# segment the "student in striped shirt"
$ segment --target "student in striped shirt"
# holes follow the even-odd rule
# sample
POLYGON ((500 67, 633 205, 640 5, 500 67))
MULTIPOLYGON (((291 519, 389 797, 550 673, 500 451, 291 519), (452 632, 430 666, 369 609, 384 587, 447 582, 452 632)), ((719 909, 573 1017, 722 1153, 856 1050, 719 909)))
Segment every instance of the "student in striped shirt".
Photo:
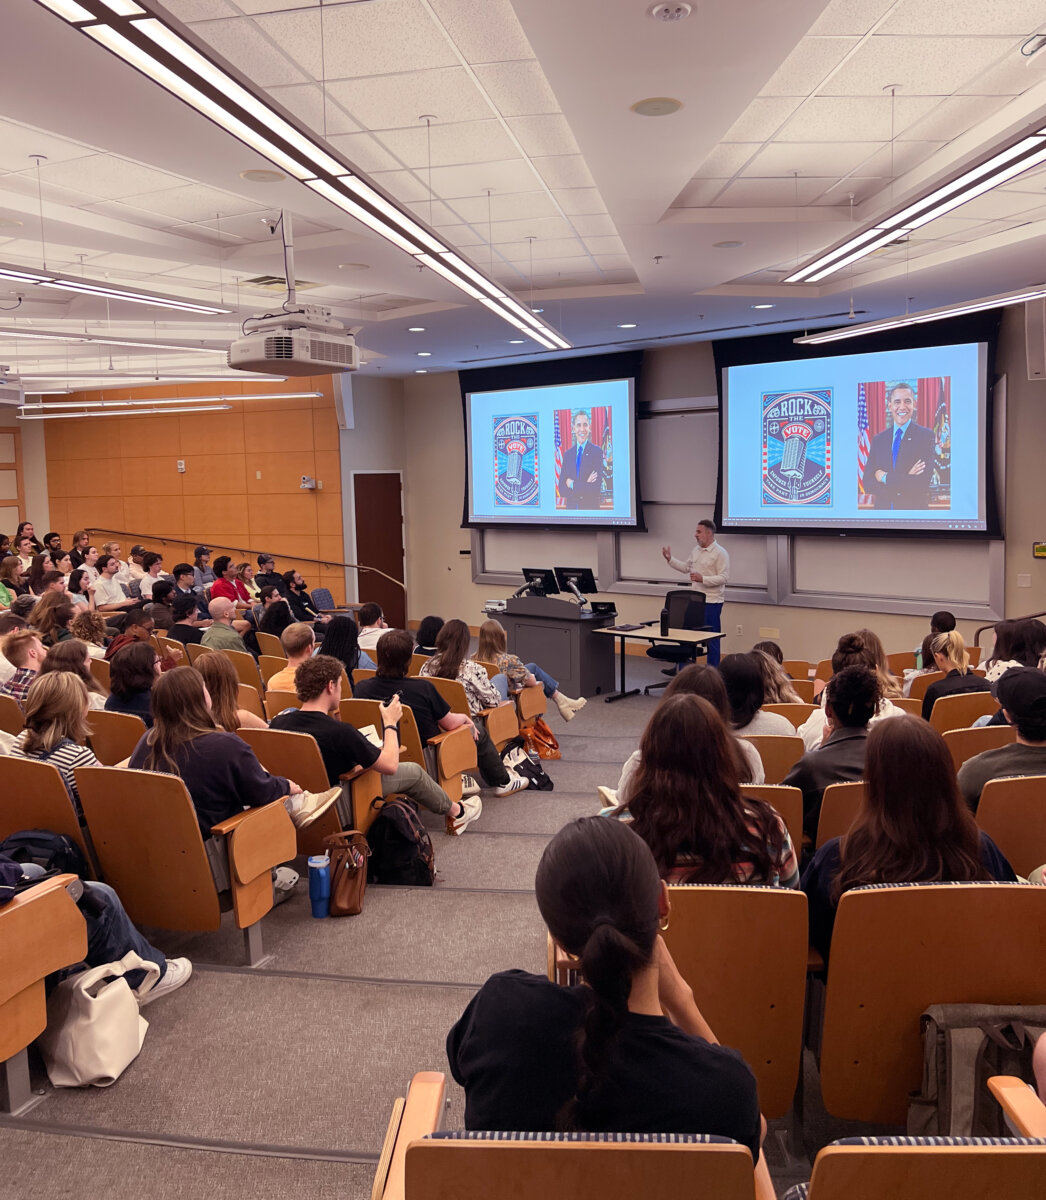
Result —
POLYGON ((89 700, 87 689, 82 679, 68 671, 57 671, 38 676, 28 690, 24 704, 25 728, 17 738, 10 752, 12 756, 48 763, 58 769, 78 815, 83 819, 74 773, 77 767, 98 765, 95 754, 85 745, 89 731, 87 723, 89 700))

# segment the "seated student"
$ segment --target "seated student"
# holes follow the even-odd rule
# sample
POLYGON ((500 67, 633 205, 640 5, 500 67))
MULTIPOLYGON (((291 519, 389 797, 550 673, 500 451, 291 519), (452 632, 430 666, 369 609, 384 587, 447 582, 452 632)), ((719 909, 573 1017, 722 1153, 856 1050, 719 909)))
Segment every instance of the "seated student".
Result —
POLYGON ((734 653, 722 657, 719 668, 731 707, 733 732, 738 736, 767 734, 794 737, 796 730, 789 720, 779 714, 762 711, 765 698, 762 670, 752 654, 734 653))
POLYGON ((215 575, 210 565, 210 548, 200 545, 195 548, 193 569, 194 573, 194 585, 198 592, 202 595, 207 587, 215 583, 215 575))
POLYGON ((973 812, 977 811, 983 786, 991 780, 1019 776, 1046 775, 1046 673, 1035 668, 1020 667, 1009 670, 1000 679, 997 686, 997 694, 1005 719, 1015 727, 1016 743, 986 751, 967 760, 958 771, 958 785, 963 797, 973 812))
MULTIPOLYGON (((87 951, 82 964, 87 967, 103 966, 118 960, 131 951, 160 968, 160 977, 138 1003, 140 1008, 176 990, 189 980, 192 972, 192 962, 185 958, 168 958, 143 937, 131 921, 114 889, 105 883, 83 880, 83 893, 76 903, 86 925, 87 951)), ((0 908, 14 897, 20 883, 29 883, 45 874, 43 868, 34 863, 19 863, 0 854, 0 908)), ((143 968, 126 972, 125 978, 132 989, 139 987, 147 977, 143 968)), ((79 965, 55 973, 48 977, 48 983, 57 982, 78 971, 79 965)))
POLYGON ((43 552, 33 556, 26 571, 29 593, 37 597, 42 596, 44 589, 44 576, 53 572, 49 553, 43 552))
POLYGON ((798 887, 799 875, 795 852, 783 820, 770 804, 741 794, 735 740, 713 705, 697 695, 681 693, 662 700, 648 723, 640 743, 640 763, 628 793, 628 803, 610 812, 631 822, 632 828, 649 846, 662 877, 669 883, 732 883, 798 887))
MULTIPOLYGON (((841 636, 831 660, 833 672, 838 672, 848 667, 863 666, 874 672, 879 680, 881 698, 872 721, 904 715, 904 709, 893 704, 891 700, 900 694, 896 678, 882 665, 886 662, 880 639, 871 630, 859 630, 841 636)), ((807 750, 813 750, 820 746, 827 735, 827 726, 823 691, 820 705, 798 729, 807 750)))
MULTIPOLYGON (((950 632, 956 628, 956 619, 953 613, 946 610, 938 610, 931 615, 930 622, 930 630, 928 635, 930 639, 940 633, 950 632)), ((926 645, 927 638, 926 637, 916 650, 916 670, 935 670, 931 653, 927 654, 926 645)))
POLYGON ((70 601, 79 609, 85 609, 93 611, 95 606, 95 590, 91 582, 88 572, 85 568, 75 568, 71 574, 66 587, 66 592, 70 601))
POLYGON ((280 636, 282 646, 287 659, 287 666, 271 677, 266 686, 267 690, 290 692, 295 691, 295 673, 298 667, 315 653, 315 634, 311 624, 304 622, 296 622, 286 627, 280 636))
POLYGON ((161 555, 154 552, 149 552, 142 556, 142 566, 143 574, 140 581, 140 597, 143 601, 152 599, 153 587, 162 578, 163 559, 161 555))
POLYGON ((282 800, 296 828, 309 826, 339 798, 340 787, 316 794, 304 792, 295 782, 265 772, 250 747, 238 735, 218 730, 211 712, 209 696, 201 674, 191 668, 177 668, 157 680, 153 690, 153 727, 141 738, 128 763, 132 769, 157 771, 180 776, 190 794, 204 840, 211 838, 211 827, 247 809, 282 800))
POLYGON ((439 631, 445 623, 443 618, 435 615, 430 615, 423 618, 419 624, 415 636, 415 653, 430 657, 435 654, 435 641, 439 631))
POLYGON ((880 699, 880 681, 874 672, 863 666, 851 666, 834 673, 825 689, 825 710, 828 735, 819 747, 804 754, 783 779, 784 785, 800 787, 803 792, 804 830, 811 838, 815 838, 824 790, 830 783, 856 781, 863 777, 868 726, 880 699))
POLYGON ((62 574, 67 583, 73 569, 72 559, 69 552, 59 549, 50 551, 50 560, 52 569, 56 570, 62 574))
POLYGON ((17 556, 7 555, 0 563, 0 606, 10 608, 17 596, 25 594, 28 589, 24 579, 24 572, 20 561, 17 556))
POLYGON ((194 665, 204 680, 210 699, 212 716, 216 725, 227 732, 234 733, 240 728, 268 728, 267 723, 253 712, 239 706, 239 678, 231 661, 224 654, 216 653, 201 656, 194 665))
POLYGON ((935 636, 931 646, 937 669, 945 673, 945 677, 929 685, 923 700, 922 719, 929 721, 935 701, 943 696, 976 692, 991 692, 992 688, 985 678, 971 671, 969 657, 962 638, 957 630, 935 636))
POLYGON ((951 756, 941 735, 920 718, 908 716, 876 724, 867 737, 864 805, 845 837, 831 839, 819 848, 803 874, 802 886, 808 897, 811 943, 827 960, 837 906, 843 892, 868 884, 986 880, 1015 881, 1014 871, 990 838, 979 831, 970 813, 961 802, 951 756))
POLYGON ((203 632, 202 645, 215 650, 233 650, 250 653, 242 637, 234 626, 243 626, 245 622, 234 621, 236 609, 232 601, 223 597, 210 600, 208 610, 212 624, 203 632))
POLYGON ((108 634, 104 618, 99 613, 91 611, 78 611, 70 625, 70 629, 74 637, 85 643, 90 657, 104 659, 105 651, 105 645, 108 634))
POLYGON ((755 647, 750 653, 761 672, 764 690, 764 704, 777 703, 802 703, 801 698, 791 685, 791 681, 775 658, 771 655, 755 647))
POLYGON ((284 572, 285 596, 295 621, 327 624, 331 619, 331 614, 319 614, 313 605, 304 579, 298 570, 284 572))
POLYGON ((74 775, 76 767, 97 765, 96 756, 86 745, 89 734, 87 722, 88 692, 82 680, 69 672, 54 672, 38 677, 30 688, 25 700, 25 729, 18 735, 10 752, 11 756, 44 762, 57 767, 78 815, 82 819, 82 811, 74 775))
POLYGON ((253 568, 249 562, 244 561, 235 565, 235 577, 244 588, 249 598, 250 604, 254 605, 260 602, 260 587, 255 581, 253 568))
POLYGON ((904 669, 904 680, 902 692, 903 696, 910 697, 914 680, 923 675, 936 672, 936 666, 933 661, 932 644, 935 634, 931 633, 924 638, 922 645, 916 656, 917 663, 924 663, 929 665, 912 669, 908 668, 904 669))
POLYGON ((121 563, 119 559, 111 555, 103 553, 96 564, 100 575, 95 583, 95 601, 97 610, 104 613, 124 611, 138 606, 138 601, 126 595, 117 576, 121 563))
POLYGON ((13 629, 0 642, 0 651, 7 662, 15 668, 13 675, 0 686, 0 695, 10 696, 24 707, 25 697, 45 658, 46 649, 35 631, 29 628, 13 629))
POLYGON ((34 540, 27 536, 15 536, 14 543, 14 552, 18 557, 24 573, 28 575, 34 560, 41 551, 37 549, 34 540))
POLYGON ((359 642, 362 649, 373 654, 379 639, 390 628, 384 618, 382 609, 378 604, 371 602, 362 605, 358 611, 357 616, 359 627, 359 642))
POLYGON ((471 636, 467 625, 462 620, 452 619, 445 623, 436 640, 436 653, 422 665, 419 676, 423 678, 433 676, 458 681, 463 685, 471 715, 475 716, 485 709, 497 707, 505 702, 501 689, 494 680, 489 678, 485 669, 476 662, 468 658, 471 636))
POLYGON ((93 546, 89 546, 78 562, 76 555, 71 553, 71 559, 73 563, 74 569, 82 569, 86 574, 91 584, 95 583, 98 577, 97 562, 100 555, 98 548, 93 546))
POLYGON ((783 666, 784 660, 783 650, 777 642, 770 640, 765 640, 756 643, 753 647, 753 651, 760 651, 766 654, 780 666, 783 666))
POLYGON ((399 697, 393 696, 381 706, 382 746, 378 748, 352 726, 336 718, 342 698, 342 661, 322 653, 305 661, 295 671, 296 692, 302 704, 300 709, 289 708, 275 716, 271 725, 273 729, 310 734, 318 744, 330 784, 338 786, 341 775, 351 772, 358 766, 376 769, 382 777, 382 795, 386 797, 398 794, 406 795, 430 811, 445 817, 447 833, 453 836, 462 834, 483 810, 478 795, 454 803, 420 765, 400 761, 400 745, 397 726, 403 711, 399 697))
MULTIPOLYGON (((406 677, 414 647, 410 633, 400 630, 390 630, 383 635, 377 645, 377 667, 375 677, 360 682, 354 689, 354 698, 387 700, 396 695, 412 710, 423 746, 441 731, 448 731, 466 725, 470 727, 476 740, 478 769, 498 796, 507 796, 528 787, 528 779, 508 771, 482 723, 477 724, 464 714, 454 713, 432 684, 422 679, 406 677)), ((466 790, 480 790, 470 781, 466 790)))
POLYGON ((262 607, 261 615, 258 621, 258 631, 278 637, 291 624, 295 621, 285 597, 273 585, 264 585, 260 591, 260 600, 262 607))
POLYGON ((77 638, 71 638, 50 648, 40 669, 39 677, 54 672, 66 672, 76 675, 84 684, 88 693, 88 706, 90 710, 104 709, 108 693, 95 678, 90 669, 91 657, 88 646, 77 638))
POLYGON ((995 644, 991 655, 985 664, 986 668, 985 679, 994 687, 1005 672, 1014 667, 1037 667, 1040 659, 1046 651, 1046 624, 1034 618, 1025 618, 1016 620, 999 622, 995 627, 995 644))
POLYGON ((44 548, 35 535, 33 523, 29 521, 23 521, 17 526, 15 535, 13 540, 16 547, 24 540, 28 540, 32 549, 32 554, 38 554, 42 552, 44 548))
POLYGON ((237 578, 237 567, 229 556, 222 555, 215 559, 213 566, 215 580, 211 588, 211 599, 223 597, 229 600, 241 610, 250 609, 251 598, 243 582, 237 578))
POLYGON ((341 614, 334 616, 326 628, 323 643, 323 653, 340 660, 349 678, 350 682, 354 682, 353 673, 357 668, 374 670, 376 665, 372 657, 360 648, 358 638, 358 628, 355 620, 349 616, 341 614))
POLYGON ((195 595, 181 593, 174 597, 171 612, 173 620, 171 627, 163 633, 166 638, 178 641, 185 645, 202 643, 203 630, 200 626, 198 605, 195 595))
POLYGON ((543 852, 534 881, 538 907, 552 937, 579 962, 586 984, 564 988, 539 975, 517 970, 499 972, 487 980, 448 1035, 447 1054, 452 1075, 465 1091, 465 1125, 469 1130, 573 1131, 726 1135, 749 1148, 769 1194, 774 1194, 760 1149, 763 1128, 754 1077, 738 1052, 719 1046, 658 932, 658 923, 668 924, 671 904, 649 849, 626 825, 593 817, 573 820, 558 832, 543 852))
POLYGON ((173 581, 166 579, 159 579, 154 583, 152 591, 152 600, 144 606, 146 612, 153 620, 155 630, 165 636, 174 624, 173 603, 175 588, 173 581))
POLYGON ((558 682, 534 662, 525 664, 515 655, 507 652, 507 635, 503 626, 497 620, 488 620, 480 626, 477 651, 474 657, 480 662, 490 662, 496 666, 499 673, 492 681, 505 679, 505 691, 501 698, 505 699, 520 692, 526 687, 542 687, 546 697, 555 703, 563 719, 569 722, 587 703, 587 699, 573 699, 560 692, 558 682))
POLYGON ((10 611, 0 612, 0 687, 14 677, 17 669, 2 653, 3 639, 10 633, 28 628, 27 622, 10 611))
POLYGON ((64 592, 51 592, 38 599, 29 616, 30 625, 36 629, 45 645, 49 647, 72 637, 68 627, 75 614, 75 607, 64 592))
POLYGON ((90 532, 80 529, 73 534, 70 552, 74 568, 79 568, 84 565, 88 549, 90 545, 90 532))
POLYGON ((139 716, 148 728, 152 726, 151 692, 156 679, 161 673, 161 661, 153 647, 146 639, 125 645, 110 661, 110 692, 104 706, 107 711, 119 712, 139 716))
POLYGON ((209 624, 209 614, 207 608, 208 601, 202 592, 196 588, 194 569, 191 564, 183 562, 175 565, 172 571, 175 587, 175 599, 184 596, 191 596, 196 601, 198 616, 204 624, 209 624))
MULTIPOLYGON (((732 715, 724 684, 718 670, 704 663, 694 663, 683 668, 671 681, 662 696, 662 704, 673 696, 684 694, 698 695, 708 701, 718 713, 725 726, 729 731, 732 715)), ((740 783, 765 784, 765 772, 760 754, 751 742, 732 734, 734 748, 739 754, 737 775, 740 783)), ((611 806, 626 805, 634 787, 636 775, 641 761, 641 749, 636 749, 623 765, 616 789, 599 788, 600 797, 611 806)))
POLYGON ((268 586, 275 588, 280 595, 284 595, 286 586, 282 574, 276 572, 274 559, 271 555, 263 553, 257 556, 258 570, 254 576, 254 582, 260 590, 268 586))
MULTIPOLYGON (((153 618, 145 612, 143 608, 137 607, 127 613, 123 632, 114 637, 106 649, 105 658, 110 661, 125 648, 135 643, 148 642, 152 634, 154 626, 153 618)), ((181 651, 176 647, 172 647, 160 660, 161 669, 166 671, 174 668, 183 656, 181 651)))

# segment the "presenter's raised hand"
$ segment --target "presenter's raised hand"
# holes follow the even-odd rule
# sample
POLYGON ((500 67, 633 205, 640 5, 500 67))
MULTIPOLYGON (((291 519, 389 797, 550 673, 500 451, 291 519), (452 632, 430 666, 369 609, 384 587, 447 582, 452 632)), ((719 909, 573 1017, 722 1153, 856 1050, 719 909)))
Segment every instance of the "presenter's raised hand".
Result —
POLYGON ((672 558, 670 546, 665 546, 661 547, 661 552, 667 563, 672 558))
POLYGON ((926 470, 926 463, 922 460, 918 460, 907 473, 911 476, 921 475, 926 470))
POLYGON ((590 474, 587 479, 587 483, 591 484, 596 482, 598 476, 598 472, 594 470, 590 474))

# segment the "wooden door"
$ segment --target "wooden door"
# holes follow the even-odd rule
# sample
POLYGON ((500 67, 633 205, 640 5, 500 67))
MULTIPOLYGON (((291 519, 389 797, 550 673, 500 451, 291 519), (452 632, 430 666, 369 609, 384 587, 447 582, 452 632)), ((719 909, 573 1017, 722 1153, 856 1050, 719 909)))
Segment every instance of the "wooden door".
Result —
MULTIPOLYGON (((397 472, 353 472, 353 491, 355 534, 355 562, 376 568, 396 580, 403 581, 405 555, 401 474, 397 472)), ((362 603, 375 602, 381 605, 388 625, 392 628, 406 629, 406 606, 404 589, 373 572, 358 571, 358 598, 362 603)))

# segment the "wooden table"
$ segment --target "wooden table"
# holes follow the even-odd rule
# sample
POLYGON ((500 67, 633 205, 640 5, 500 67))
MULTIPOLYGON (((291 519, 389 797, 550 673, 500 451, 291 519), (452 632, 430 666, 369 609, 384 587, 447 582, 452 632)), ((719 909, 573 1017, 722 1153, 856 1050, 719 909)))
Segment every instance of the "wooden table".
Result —
POLYGON ((647 625, 632 629, 610 626, 591 631, 596 635, 619 638, 619 690, 606 696, 605 701, 609 703, 626 697, 639 694, 640 688, 626 690, 625 681, 625 644, 628 639, 653 644, 661 642, 686 645, 703 646, 724 636, 723 632, 676 629, 669 629, 665 635, 660 632, 659 622, 652 622, 647 625))

